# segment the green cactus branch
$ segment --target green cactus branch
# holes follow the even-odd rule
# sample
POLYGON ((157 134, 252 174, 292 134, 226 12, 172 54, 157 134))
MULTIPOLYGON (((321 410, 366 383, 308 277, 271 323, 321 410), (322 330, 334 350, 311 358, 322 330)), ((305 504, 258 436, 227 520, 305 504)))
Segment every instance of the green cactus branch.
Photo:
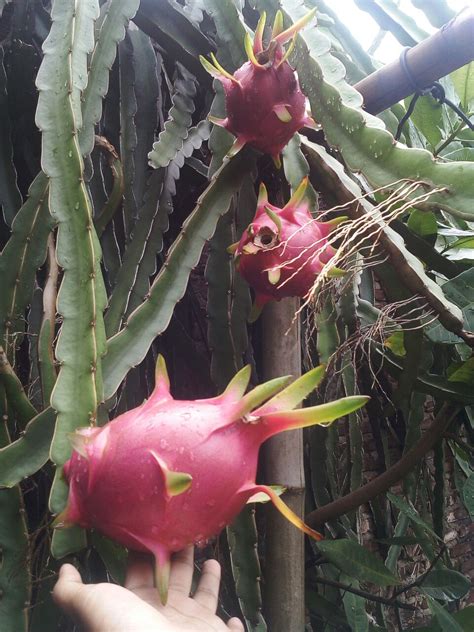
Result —
POLYGON ((243 151, 220 169, 214 176, 210 184, 200 197, 194 210, 184 223, 180 234, 172 246, 162 269, 156 278, 150 290, 149 297, 132 313, 123 329, 109 340, 107 354, 104 359, 104 375, 105 397, 109 398, 113 395, 130 368, 137 365, 145 356, 154 338, 166 329, 176 304, 182 297, 186 288, 191 270, 197 264, 205 243, 213 234, 219 217, 228 211, 233 194, 238 190, 244 177, 253 167, 254 161, 250 152, 243 151))
POLYGON ((137 137, 135 119, 137 112, 137 100, 134 87, 135 75, 132 45, 127 32, 125 39, 119 44, 118 49, 120 99, 119 103, 120 123, 120 156, 123 164, 124 186, 122 210, 126 241, 130 238, 137 216, 137 203, 134 192, 135 164, 135 153, 137 146, 137 137))
MULTIPOLYGON (((0 489, 0 550, 1 554, 0 575, 0 612, 2 632, 26 632, 28 628, 28 611, 31 595, 31 572, 30 545, 26 525, 23 501, 20 488, 17 486, 11 489, 0 489)), ((3 385, 0 381, 0 452, 11 443, 8 431, 8 405, 3 385)))
POLYGON ((10 114, 8 110, 7 77, 4 65, 4 49, 0 45, 0 206, 2 209, 6 224, 10 226, 15 215, 22 203, 22 197, 17 185, 17 176, 15 167, 13 161, 11 137, 11 133, 10 114))
MULTIPOLYGON (((431 153, 422 149, 412 149, 395 142, 392 135, 385 129, 381 120, 362 111, 362 96, 345 82, 345 67, 330 53, 330 42, 319 28, 307 28, 299 34, 293 60, 303 89, 309 99, 313 116, 322 126, 327 140, 331 146, 338 149, 350 170, 361 172, 373 188, 384 187, 389 188, 402 179, 414 180, 424 182, 428 190, 440 189, 444 190, 431 196, 425 206, 431 208, 441 208, 462 219, 473 220, 472 200, 474 196, 474 162, 445 162, 434 160, 431 153)), ((307 12, 301 0, 282 0, 282 7, 294 23, 307 12)))
POLYGON ((2 384, 9 407, 15 413, 15 417, 20 425, 22 427, 35 416, 37 412, 29 400, 18 377, 13 370, 4 350, 0 345, 0 381, 2 384))
POLYGON ((71 1, 53 3, 51 31, 43 46, 44 56, 37 78, 39 97, 36 120, 42 132, 42 167, 49 180, 50 212, 58 224, 57 259, 64 272, 58 298, 58 310, 63 320, 55 355, 62 366, 52 395, 52 404, 58 413, 57 425, 50 453, 55 463, 61 465, 69 458, 70 448, 66 433, 95 422, 97 406, 102 394, 100 360, 105 348, 105 336, 102 314, 105 304, 105 295, 100 266, 100 247, 92 224, 91 207, 83 176, 83 165, 78 139, 77 100, 81 98, 75 91, 73 80, 84 67, 88 53, 92 51, 94 20, 99 8, 95 0, 83 0, 78 4, 71 1))
POLYGON ((183 66, 177 65, 178 76, 174 84, 174 93, 172 97, 172 106, 169 112, 169 117, 157 141, 153 144, 153 148, 148 157, 151 166, 155 168, 167 167, 171 161, 175 159, 177 155, 182 148, 192 123, 192 115, 195 109, 193 100, 196 94, 196 85, 193 77, 183 66))
POLYGON ((135 169, 133 181, 133 191, 138 208, 142 206, 149 173, 149 169, 147 157, 154 140, 159 115, 158 111, 162 101, 161 81, 162 61, 161 55, 157 54, 149 37, 137 28, 129 27, 128 34, 132 52, 134 71, 134 90, 136 98, 137 108, 135 116, 135 128, 137 140, 135 151, 135 169))
POLYGON ((54 224, 48 213, 48 201, 47 197, 48 181, 45 175, 40 173, 31 184, 28 197, 14 218, 11 235, 0 256, 0 275, 3 289, 0 293, 0 341, 3 345, 9 358, 13 361, 14 349, 20 344, 24 330, 24 312, 31 300, 37 268, 43 264, 46 256, 46 247, 47 237, 54 224))
POLYGON ((124 39, 126 27, 135 14, 140 4, 139 0, 109 0, 102 5, 99 21, 100 28, 91 57, 87 85, 83 91, 82 122, 82 127, 79 131, 79 140, 83 157, 87 156, 92 152, 94 145, 94 131, 96 123, 100 120, 102 112, 102 100, 108 91, 109 83, 109 74, 116 56, 117 44, 124 39))
MULTIPOLYGON (((474 345, 474 336, 465 330, 461 310, 447 299, 440 288, 424 271, 421 262, 405 248, 402 238, 389 227, 384 225, 380 220, 377 235, 378 242, 383 249, 383 255, 390 257, 391 263, 404 286, 410 290, 413 295, 417 295, 424 298, 430 307, 434 310, 444 327, 463 338, 468 344, 474 345)), ((338 203, 347 204, 347 213, 354 219, 359 219, 365 215, 374 217, 370 203, 361 198, 362 193, 355 183, 346 174, 342 165, 328 154, 323 147, 305 140, 303 147, 316 181, 322 183, 337 196, 338 203)))
POLYGON ((48 407, 30 420, 21 437, 14 441, 0 448, 0 487, 12 488, 26 478, 34 474, 45 465, 49 458, 49 451, 54 429, 56 415, 52 408, 48 407))

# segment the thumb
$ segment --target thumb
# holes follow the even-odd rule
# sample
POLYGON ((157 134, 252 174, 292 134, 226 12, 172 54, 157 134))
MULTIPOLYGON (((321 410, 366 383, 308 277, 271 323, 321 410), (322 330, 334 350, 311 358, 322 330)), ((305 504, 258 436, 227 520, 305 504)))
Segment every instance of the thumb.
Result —
POLYGON ((59 578, 53 589, 53 599, 57 605, 71 614, 75 611, 82 592, 84 587, 80 574, 75 567, 70 564, 64 564, 61 568, 59 574, 59 578))

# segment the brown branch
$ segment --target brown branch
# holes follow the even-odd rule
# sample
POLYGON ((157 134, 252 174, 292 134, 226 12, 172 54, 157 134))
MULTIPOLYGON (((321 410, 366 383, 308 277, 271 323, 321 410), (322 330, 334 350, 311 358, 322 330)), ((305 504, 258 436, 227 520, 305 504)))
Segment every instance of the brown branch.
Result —
POLYGON ((392 599, 395 600, 399 595, 404 593, 413 588, 421 586, 428 576, 433 570, 438 562, 445 552, 447 547, 446 545, 443 545, 437 555, 433 559, 429 565, 428 569, 424 573, 418 577, 413 581, 394 592, 392 599))
POLYGON ((349 494, 323 506, 311 512, 306 517, 306 523, 313 528, 317 528, 325 523, 349 512, 370 501, 380 494, 386 492, 389 488, 402 479, 411 471, 430 450, 447 429, 459 408, 445 402, 434 420, 431 426, 417 443, 395 464, 378 477, 349 494))
POLYGON ((124 179, 121 161, 115 148, 105 137, 96 135, 95 138, 95 146, 105 153, 107 157, 109 166, 111 170, 113 178, 113 185, 112 190, 107 201, 102 209, 95 218, 94 223, 98 237, 100 237, 122 202, 124 187, 124 179))
MULTIPOLYGON (((416 83, 421 88, 430 86, 438 79, 467 64, 474 59, 474 39, 472 35, 474 27, 474 10, 465 10, 431 36, 409 50, 406 58, 407 64, 416 83)), ((376 114, 388 108, 414 92, 414 88, 399 60, 389 64, 357 83, 355 87, 362 95, 364 99, 364 108, 372 114, 376 114)))
POLYGON ((315 577, 312 581, 346 591, 357 595, 369 600, 389 606, 394 607, 401 608, 413 611, 417 611, 416 607, 404 603, 392 598, 384 598, 359 589, 354 588, 350 585, 345 584, 325 578, 319 577, 315 577))

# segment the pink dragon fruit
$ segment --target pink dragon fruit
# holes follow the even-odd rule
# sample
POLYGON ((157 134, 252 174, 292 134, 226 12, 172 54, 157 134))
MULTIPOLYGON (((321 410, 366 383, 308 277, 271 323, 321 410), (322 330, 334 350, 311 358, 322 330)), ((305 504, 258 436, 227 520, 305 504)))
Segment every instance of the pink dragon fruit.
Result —
MULTIPOLYGON (((338 218, 327 222, 318 222, 310 215, 309 202, 305 197, 308 179, 304 178, 285 207, 281 209, 269 203, 266 189, 263 182, 260 187, 256 214, 253 221, 244 232, 239 242, 229 247, 229 251, 234 253, 238 270, 256 293, 254 309, 255 317, 267 302, 293 296, 305 297, 313 286, 317 275, 335 254, 334 248, 328 244, 328 235, 345 217, 338 218)), ((345 273, 333 265, 327 273, 331 276, 339 276, 345 273)))
POLYGON ((70 437, 74 451, 64 467, 64 474, 69 483, 69 499, 65 511, 56 518, 55 526, 62 527, 78 524, 86 528, 94 528, 133 550, 150 552, 155 556, 157 583, 162 600, 166 601, 170 554, 215 535, 231 522, 247 502, 270 498, 281 512, 293 523, 315 539, 320 536, 301 521, 283 502, 273 488, 255 484, 259 446, 269 437, 285 430, 329 422, 362 406, 367 397, 349 397, 311 408, 291 410, 311 392, 324 374, 321 367, 312 370, 285 388, 289 378, 277 378, 255 388, 244 396, 250 377, 250 367, 243 368, 232 380, 223 394, 215 398, 181 402, 172 398, 164 359, 160 356, 157 365, 155 388, 150 398, 139 407, 123 414, 103 427, 80 429, 70 437))
POLYGON ((212 122, 223 127, 236 136, 236 140, 228 155, 235 155, 245 144, 249 144, 261 151, 272 156, 276 164, 280 166, 280 153, 295 133, 304 126, 315 127, 314 121, 306 112, 306 99, 300 88, 295 72, 287 61, 294 44, 294 38, 299 30, 307 24, 315 14, 315 10, 283 32, 283 19, 281 11, 277 12, 270 41, 267 47, 263 49, 263 33, 267 16, 262 12, 255 34, 253 46, 248 32, 245 37, 245 47, 249 60, 232 75, 221 66, 213 54, 211 56, 213 64, 201 56, 201 61, 206 70, 213 76, 221 81, 224 88, 227 114, 226 119, 209 118, 212 122), (285 52, 282 45, 292 38, 293 42, 285 52))

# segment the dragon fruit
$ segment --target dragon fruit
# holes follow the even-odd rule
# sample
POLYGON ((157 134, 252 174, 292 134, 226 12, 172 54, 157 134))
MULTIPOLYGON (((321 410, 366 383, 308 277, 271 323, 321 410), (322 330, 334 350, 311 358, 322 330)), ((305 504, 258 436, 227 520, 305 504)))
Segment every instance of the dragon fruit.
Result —
MULTIPOLYGON (((244 232, 239 242, 229 247, 230 252, 234 253, 237 268, 256 293, 253 313, 255 317, 267 302, 292 296, 305 297, 313 287, 316 277, 333 257, 336 251, 328 242, 328 235, 339 223, 348 218, 342 217, 326 222, 319 222, 310 215, 309 202, 305 197, 308 179, 304 178, 287 204, 281 209, 269 203, 265 184, 260 185, 256 214, 252 222, 244 232)), ((329 276, 342 276, 345 272, 332 265, 328 271, 329 276)))
POLYGON ((261 151, 272 156, 276 164, 280 166, 280 152, 298 130, 305 126, 315 127, 314 120, 306 113, 306 99, 300 88, 295 72, 287 60, 293 48, 297 32, 314 17, 316 9, 286 30, 283 30, 283 19, 281 11, 277 12, 270 41, 267 47, 263 48, 263 33, 267 16, 263 12, 256 30, 253 45, 248 32, 245 37, 245 48, 250 61, 245 63, 232 75, 221 66, 213 54, 211 63, 201 56, 201 61, 206 70, 214 77, 220 80, 224 87, 227 117, 223 119, 209 117, 212 122, 223 127, 237 137, 228 155, 235 155, 245 144, 249 144, 261 151), (285 52, 282 46, 292 38, 292 43, 285 52))
POLYGON ((155 389, 149 399, 139 407, 123 414, 104 426, 80 429, 71 435, 72 455, 63 468, 69 487, 68 507, 56 518, 55 527, 66 527, 74 524, 95 529, 133 550, 151 552, 156 559, 156 579, 162 600, 166 602, 170 555, 193 543, 202 542, 217 534, 232 521, 247 502, 269 498, 288 519, 312 537, 318 538, 319 534, 311 529, 284 504, 275 489, 255 483, 259 446, 269 437, 285 430, 329 422, 362 406, 368 398, 356 396, 305 409, 293 410, 315 387, 323 375, 322 366, 314 369, 284 388, 290 377, 277 378, 255 388, 244 396, 250 377, 250 366, 243 368, 232 380, 223 394, 215 398, 190 401, 174 400, 170 393, 165 363, 160 355, 157 364, 155 389))

